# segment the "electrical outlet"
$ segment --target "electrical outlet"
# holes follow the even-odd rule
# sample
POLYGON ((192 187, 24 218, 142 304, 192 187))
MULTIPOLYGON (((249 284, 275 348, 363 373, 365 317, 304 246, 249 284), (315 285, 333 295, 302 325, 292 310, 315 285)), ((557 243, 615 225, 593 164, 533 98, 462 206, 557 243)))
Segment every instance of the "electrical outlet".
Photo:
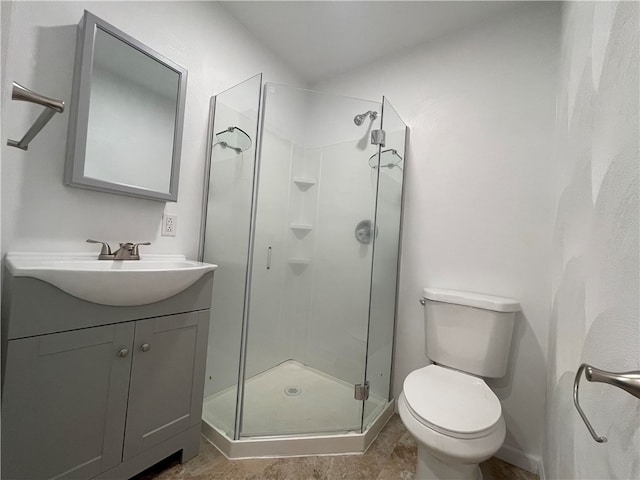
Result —
POLYGON ((177 228, 177 215, 173 214, 163 214, 162 229, 161 236, 176 236, 177 228))

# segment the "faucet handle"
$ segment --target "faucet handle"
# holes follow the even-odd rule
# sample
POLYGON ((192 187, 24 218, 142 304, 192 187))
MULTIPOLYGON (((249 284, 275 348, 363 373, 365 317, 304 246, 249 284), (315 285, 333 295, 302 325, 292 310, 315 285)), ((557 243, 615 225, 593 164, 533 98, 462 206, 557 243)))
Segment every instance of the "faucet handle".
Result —
POLYGON ((139 255, 139 246, 142 245, 151 245, 151 242, 141 242, 133 244, 132 249, 132 254, 135 255, 139 255))
POLYGON ((105 255, 112 255, 111 249, 108 243, 91 239, 87 239, 86 242, 89 243, 102 244, 102 247, 100 252, 100 256, 105 255))

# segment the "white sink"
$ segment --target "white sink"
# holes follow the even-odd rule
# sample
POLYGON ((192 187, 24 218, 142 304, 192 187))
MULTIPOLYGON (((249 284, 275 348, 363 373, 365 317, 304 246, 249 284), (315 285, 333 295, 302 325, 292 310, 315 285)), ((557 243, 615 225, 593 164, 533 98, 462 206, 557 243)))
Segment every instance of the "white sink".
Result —
POLYGON ((181 255, 143 255, 140 260, 97 260, 97 254, 25 253, 21 252, 7 253, 4 265, 14 277, 32 277, 46 282, 77 298, 95 303, 116 306, 129 306, 149 304, 166 299, 184 290, 193 284, 205 274, 216 269, 216 265, 189 260, 181 255))

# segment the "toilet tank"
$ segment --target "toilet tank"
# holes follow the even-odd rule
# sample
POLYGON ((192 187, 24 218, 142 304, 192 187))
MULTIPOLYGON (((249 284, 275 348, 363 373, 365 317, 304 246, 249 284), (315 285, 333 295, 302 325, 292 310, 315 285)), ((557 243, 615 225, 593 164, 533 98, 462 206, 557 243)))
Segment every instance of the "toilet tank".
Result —
POLYGON ((427 356, 436 363, 479 376, 497 378, 504 376, 506 372, 516 311, 520 311, 519 302, 512 299, 476 293, 434 288, 425 288, 423 292, 425 324, 425 344, 427 356))

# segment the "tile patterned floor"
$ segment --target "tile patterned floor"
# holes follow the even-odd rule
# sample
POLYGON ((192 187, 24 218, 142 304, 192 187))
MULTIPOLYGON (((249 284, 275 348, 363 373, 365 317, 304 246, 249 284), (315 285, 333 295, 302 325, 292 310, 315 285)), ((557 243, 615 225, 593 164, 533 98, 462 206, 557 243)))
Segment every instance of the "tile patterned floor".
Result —
MULTIPOLYGON (((395 414, 365 454, 361 455, 255 459, 245 460, 228 460, 205 440, 202 441, 199 455, 185 464, 180 464, 177 456, 170 457, 138 475, 133 480, 414 480, 416 457, 416 445, 404 427, 399 417, 395 414)), ((538 480, 537 476, 494 458, 481 464, 484 480, 538 480)))

